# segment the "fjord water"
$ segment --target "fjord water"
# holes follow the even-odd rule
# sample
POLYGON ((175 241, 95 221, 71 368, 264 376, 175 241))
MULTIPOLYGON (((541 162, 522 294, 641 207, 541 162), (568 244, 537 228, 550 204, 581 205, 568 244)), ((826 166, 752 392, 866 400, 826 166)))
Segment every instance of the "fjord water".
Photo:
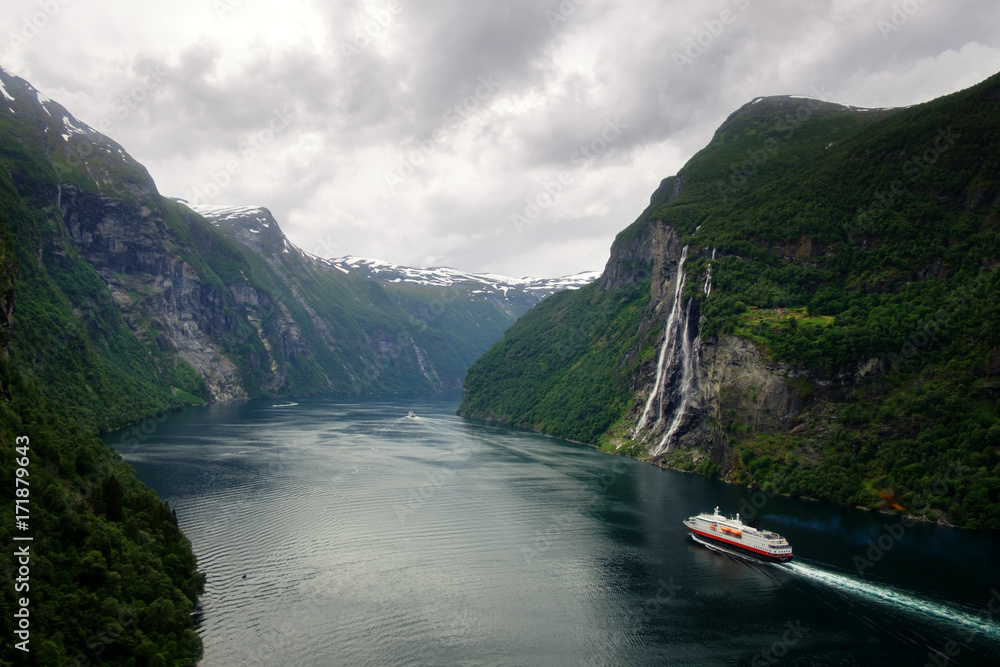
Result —
POLYGON ((824 504, 770 495, 670 471, 529 432, 468 421, 454 415, 459 398, 383 396, 254 401, 192 408, 107 440, 175 510, 208 578, 198 617, 206 665, 743 665, 1000 664, 1000 542, 994 537, 920 524, 889 540, 891 517, 824 504), (690 540, 681 519, 715 507, 732 514, 755 505, 763 525, 788 537, 798 557, 789 565, 764 564, 713 552, 690 540), (870 557, 872 564, 860 575, 854 557, 870 557))

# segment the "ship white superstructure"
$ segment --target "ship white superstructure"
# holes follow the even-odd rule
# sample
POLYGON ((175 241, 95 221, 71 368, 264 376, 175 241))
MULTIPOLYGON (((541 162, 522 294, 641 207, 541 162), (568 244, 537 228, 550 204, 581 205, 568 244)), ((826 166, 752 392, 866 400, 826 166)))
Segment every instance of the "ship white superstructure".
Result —
POLYGON ((717 506, 712 514, 705 513, 690 517, 683 522, 701 542, 713 543, 743 552, 762 559, 775 562, 786 562, 792 560, 793 556, 792 548, 784 537, 773 532, 760 529, 758 524, 748 525, 743 523, 738 513, 734 519, 721 515, 717 506))

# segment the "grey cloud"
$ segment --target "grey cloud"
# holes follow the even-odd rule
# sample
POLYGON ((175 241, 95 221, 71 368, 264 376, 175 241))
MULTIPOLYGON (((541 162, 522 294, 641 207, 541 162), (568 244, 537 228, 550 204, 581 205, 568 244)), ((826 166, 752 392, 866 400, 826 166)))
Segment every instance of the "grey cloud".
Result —
POLYGON ((950 90, 943 53, 977 42, 994 60, 978 64, 983 77, 1000 68, 1000 17, 989 0, 929 2, 886 38, 877 21, 891 17, 894 1, 744 0, 629 2, 621 0, 398 0, 397 14, 372 17, 391 2, 291 2, 286 11, 316 33, 286 34, 256 18, 262 8, 245 1, 229 16, 164 34, 154 25, 123 25, 114 1, 61 17, 16 55, 16 71, 42 90, 66 93, 61 102, 94 126, 106 117, 116 118, 111 136, 148 167, 166 194, 184 196, 238 154, 241 140, 265 127, 276 108, 295 107, 295 121, 232 182, 218 203, 268 205, 304 247, 315 234, 335 235, 344 254, 389 253, 388 261, 420 261, 426 257, 465 269, 546 274, 550 265, 536 248, 566 248, 559 271, 601 268, 614 235, 637 217, 659 179, 677 171, 681 163, 649 164, 659 152, 694 154, 731 112, 757 95, 804 94, 823 88, 832 100, 869 106, 889 100, 913 103, 950 90), (566 170, 573 175, 564 195, 525 230, 515 231, 509 217, 539 193, 540 184, 566 170), (435 135, 442 140, 398 189, 387 188, 384 170, 435 135), (584 165, 572 159, 581 146, 597 141, 609 118, 628 126, 592 161, 584 165), (151 67, 166 74, 123 119, 115 103, 142 81, 151 67), (482 77, 490 77, 502 87, 476 103, 469 119, 450 123, 449 109, 474 95, 482 77), (675 57, 707 29, 700 54, 680 68, 675 57), (371 44, 345 55, 344 50, 367 25, 374 33, 371 44), (720 30, 717 22, 725 8, 735 18, 720 30), (917 91, 906 88, 917 79, 928 83, 917 91), (604 247, 575 259, 571 252, 604 247), (897 83, 879 88, 880 76, 897 83))

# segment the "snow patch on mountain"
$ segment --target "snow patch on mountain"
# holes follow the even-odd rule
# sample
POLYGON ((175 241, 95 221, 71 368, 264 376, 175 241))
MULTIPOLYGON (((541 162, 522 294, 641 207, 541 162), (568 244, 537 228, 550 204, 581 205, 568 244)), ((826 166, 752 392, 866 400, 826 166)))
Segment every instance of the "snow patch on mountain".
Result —
POLYGON ((252 216, 264 221, 265 209, 261 206, 238 206, 203 204, 193 204, 189 202, 184 202, 187 206, 207 219, 218 222, 252 216))
POLYGON ((38 91, 36 89, 36 96, 38 100, 39 104, 45 113, 51 117, 52 115, 45 105, 46 102, 51 102, 51 100, 38 91))
MULTIPOLYGON (((88 133, 83 129, 76 126, 70 118, 69 116, 63 116, 62 121, 64 126, 71 135, 78 134, 85 135, 88 133)), ((68 137, 64 133, 63 138, 68 137)))
POLYGON ((550 292, 581 287, 600 277, 601 272, 593 271, 555 278, 514 277, 491 273, 474 273, 447 267, 416 268, 396 265, 377 259, 370 259, 354 256, 348 256, 324 261, 344 271, 367 275, 383 282, 417 284, 446 287, 461 283, 473 282, 488 285, 494 292, 501 292, 505 295, 508 290, 518 288, 528 291, 550 292))
MULTIPOLYGON (((255 224, 260 227, 268 228, 269 212, 262 206, 233 206, 202 204, 193 204, 184 200, 177 199, 216 226, 223 222, 238 220, 244 220, 251 225, 255 224)), ((259 233, 260 229, 249 228, 250 232, 259 233)))
POLYGON ((16 101, 14 97, 9 94, 4 85, 2 79, 0 79, 0 92, 6 100, 11 101, 16 101))
MULTIPOLYGON (((514 277, 491 273, 475 273, 443 266, 419 268, 398 265, 382 260, 351 256, 329 259, 316 256, 290 243, 277 225, 272 232, 281 235, 282 253, 296 253, 317 265, 344 273, 372 279, 387 284, 409 284, 436 287, 458 287, 467 293, 502 299, 513 304, 512 298, 520 302, 527 296, 530 302, 535 302, 557 291, 579 288, 599 278, 602 273, 594 271, 556 278, 514 277)), ((264 228, 269 228, 274 219, 266 208, 259 206, 238 206, 203 204, 193 204, 182 199, 173 199, 186 205, 214 225, 229 223, 228 228, 237 227, 256 235, 264 228)))

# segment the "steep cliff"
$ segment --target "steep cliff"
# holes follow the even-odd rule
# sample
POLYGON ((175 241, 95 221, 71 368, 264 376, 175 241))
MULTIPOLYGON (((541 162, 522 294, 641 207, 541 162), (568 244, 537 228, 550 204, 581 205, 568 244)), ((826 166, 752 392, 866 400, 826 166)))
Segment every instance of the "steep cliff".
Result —
POLYGON ((73 185, 59 185, 57 200, 64 226, 80 257, 96 271, 134 334, 149 346, 173 355, 197 370, 206 386, 208 397, 217 400, 245 398, 244 379, 236 363, 227 357, 221 343, 239 334, 239 322, 232 310, 235 300, 217 273, 211 270, 211 263, 197 260, 213 253, 212 244, 221 242, 196 225, 184 226, 176 208, 155 198, 145 201, 122 200, 86 192, 73 185))
POLYGON ((183 203, 161 197, 148 173, 115 142, 88 127, 21 79, 0 70, 8 103, 0 106, 0 196, 17 259, 24 268, 17 301, 24 311, 12 330, 12 358, 54 399, 76 407, 92 426, 105 430, 181 404, 283 394, 447 391, 459 389, 466 369, 515 319, 548 292, 569 286, 484 285, 472 280, 443 285, 390 282, 306 254, 290 243, 266 208, 202 208, 211 223, 183 203))
POLYGON ((1000 415, 997 408, 997 372, 1000 235, 999 76, 965 91, 912 108, 869 110, 795 97, 758 98, 731 115, 706 147, 656 190, 646 211, 616 238, 606 270, 596 289, 563 297, 528 313, 468 373, 462 414, 521 425, 676 467, 796 494, 875 508, 887 498, 923 517, 1000 530, 1000 415), (932 486, 949 466, 966 471, 958 482, 932 486))
MULTIPOLYGON (((322 369, 347 369, 357 390, 441 391, 459 389, 467 367, 496 341, 516 318, 551 293, 584 285, 596 276, 584 275, 547 280, 518 279, 473 274, 445 268, 417 269, 357 258, 332 260, 316 257, 298 248, 286 238, 269 210, 261 207, 197 206, 193 209, 235 244, 271 294, 277 295, 283 319, 284 348, 296 355, 310 349, 322 369)), ((245 287, 233 296, 254 301, 261 299, 259 291, 243 294, 245 287)))
MULTIPOLYGON (((16 570, 9 558, 0 569, 0 585, 4 590, 2 631, 10 638, 0 650, 0 662, 44 665, 131 662, 137 659, 164 664, 193 664, 201 655, 201 641, 194 631, 193 611, 204 583, 191 548, 170 509, 135 478, 132 469, 102 443, 69 404, 51 400, 10 356, 8 346, 15 343, 21 313, 33 318, 39 303, 17 303, 17 295, 36 293, 19 287, 22 281, 35 282, 35 292, 42 290, 32 257, 18 257, 17 246, 9 231, 18 228, 18 210, 8 217, 6 205, 0 208, 0 440, 7 444, 0 459, 0 473, 10 482, 0 490, 0 536, 21 555, 16 570)), ((64 370, 86 372, 90 382, 101 368, 84 363, 64 370)), ((61 331, 66 341, 85 343, 78 331, 61 331)), ((52 312, 52 321, 64 313, 52 312)))
MULTIPOLYGON (((219 229, 183 204, 160 197, 149 174, 115 142, 90 128, 23 81, 0 68, 3 97, 0 112, 0 440, 24 445, 27 455, 8 447, 0 460, 3 476, 10 481, 16 467, 30 467, 32 568, 43 575, 31 580, 31 656, 42 665, 97 663, 195 664, 202 646, 193 628, 193 609, 203 585, 192 551, 169 508, 137 481, 131 468, 97 438, 97 434, 186 404, 263 395, 379 391, 438 391, 458 388, 467 365, 493 342, 514 317, 503 306, 467 295, 467 303, 432 286, 410 286, 411 294, 391 294, 380 282, 311 258, 289 244, 266 209, 219 229)), ((14 522, 14 484, 5 484, 0 531, 10 543, 14 522)), ((0 663, 11 664, 23 657, 8 641, 0 653, 0 663)), ((0 569, 6 600, 15 600, 10 569, 0 569)), ((15 616, 4 613, 4 631, 13 638, 15 616)))

